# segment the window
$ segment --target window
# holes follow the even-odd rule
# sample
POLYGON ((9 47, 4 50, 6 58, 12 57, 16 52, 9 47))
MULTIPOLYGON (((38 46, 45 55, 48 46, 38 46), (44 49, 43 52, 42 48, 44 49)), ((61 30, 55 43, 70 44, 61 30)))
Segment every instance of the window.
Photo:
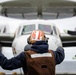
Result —
POLYGON ((52 34, 52 32, 51 25, 49 25, 39 24, 38 26, 38 30, 39 29, 45 32, 45 33, 52 34))
POLYGON ((22 34, 31 33, 31 31, 35 30, 35 25, 33 24, 31 25, 27 25, 23 26, 22 34))

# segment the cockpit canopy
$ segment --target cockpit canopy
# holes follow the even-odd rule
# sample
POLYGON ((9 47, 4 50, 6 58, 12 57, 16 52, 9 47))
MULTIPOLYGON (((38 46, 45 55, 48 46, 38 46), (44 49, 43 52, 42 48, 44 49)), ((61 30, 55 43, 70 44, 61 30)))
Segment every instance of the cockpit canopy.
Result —
POLYGON ((52 31, 51 25, 42 24, 34 25, 36 24, 33 24, 29 25, 24 25, 22 31, 21 35, 22 34, 23 35, 29 33, 30 33, 34 30, 37 30, 35 29, 41 30, 48 34, 52 34, 53 30, 52 31))

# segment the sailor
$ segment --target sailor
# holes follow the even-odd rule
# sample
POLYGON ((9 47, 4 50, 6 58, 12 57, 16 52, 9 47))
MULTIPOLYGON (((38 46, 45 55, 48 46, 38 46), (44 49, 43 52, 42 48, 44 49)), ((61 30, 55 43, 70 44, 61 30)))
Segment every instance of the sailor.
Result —
POLYGON ((61 63, 64 59, 65 55, 64 50, 60 45, 56 50, 57 51, 49 50, 48 49, 48 39, 46 37, 44 32, 40 30, 36 30, 32 31, 32 32, 28 39, 28 43, 29 45, 25 47, 26 51, 22 52, 18 55, 17 56, 10 59, 7 59, 2 53, 1 51, 0 54, 0 65, 3 69, 7 70, 11 70, 11 71, 15 69, 21 68, 22 66, 24 74, 24 75, 28 75, 26 74, 31 75, 55 75, 55 67, 56 65, 61 63))

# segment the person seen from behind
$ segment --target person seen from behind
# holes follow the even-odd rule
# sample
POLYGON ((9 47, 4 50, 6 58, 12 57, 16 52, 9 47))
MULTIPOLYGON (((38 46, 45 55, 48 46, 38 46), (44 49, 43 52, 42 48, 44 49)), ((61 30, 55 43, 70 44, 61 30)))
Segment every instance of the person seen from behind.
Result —
MULTIPOLYGON (((32 31, 32 32, 28 39, 28 45, 29 43, 28 49, 23 52, 22 52, 18 55, 15 57, 10 58, 12 59, 7 59, 0 51, 0 65, 3 69, 7 70, 11 70, 11 71, 15 69, 21 68, 22 67, 24 74, 25 75, 55 75, 55 67, 58 63, 59 64, 64 60, 65 56, 64 49, 60 46, 55 50, 57 51, 49 50, 48 49, 48 44, 47 40, 48 41, 46 37, 44 32, 40 30, 36 30, 32 31)), ((25 48, 27 47, 26 45, 25 48)))

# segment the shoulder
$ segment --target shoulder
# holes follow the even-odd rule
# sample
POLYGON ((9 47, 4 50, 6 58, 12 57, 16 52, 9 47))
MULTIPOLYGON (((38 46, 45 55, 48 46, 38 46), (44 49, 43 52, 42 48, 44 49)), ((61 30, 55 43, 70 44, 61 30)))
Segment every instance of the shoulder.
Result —
POLYGON ((16 57, 25 58, 25 52, 22 52, 16 57))
POLYGON ((32 45, 29 45, 29 44, 25 46, 24 51, 30 50, 32 45))

